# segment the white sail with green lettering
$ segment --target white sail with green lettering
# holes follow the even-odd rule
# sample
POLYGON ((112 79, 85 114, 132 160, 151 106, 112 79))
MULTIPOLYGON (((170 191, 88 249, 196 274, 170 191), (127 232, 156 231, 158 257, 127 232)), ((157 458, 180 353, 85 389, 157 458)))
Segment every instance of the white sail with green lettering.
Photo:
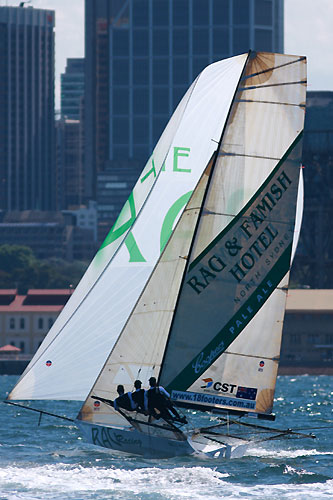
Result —
POLYGON ((118 219, 76 290, 11 393, 8 399, 59 399, 84 400, 88 393, 125 325, 152 272, 161 253, 214 151, 221 135, 235 90, 247 58, 246 54, 209 65, 198 77, 189 89, 171 119, 118 219))

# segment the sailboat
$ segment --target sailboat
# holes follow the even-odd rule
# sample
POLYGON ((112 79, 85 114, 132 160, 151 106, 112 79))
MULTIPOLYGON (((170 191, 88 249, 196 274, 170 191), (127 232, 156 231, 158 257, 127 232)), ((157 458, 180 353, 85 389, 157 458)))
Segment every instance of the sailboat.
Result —
POLYGON ((302 206, 301 149, 304 122, 306 91, 306 57, 251 51, 245 54, 211 64, 195 80, 176 109, 116 222, 74 293, 9 396, 8 400, 70 399, 85 401, 75 421, 90 443, 114 450, 154 457, 200 454, 225 457, 240 456, 252 438, 243 432, 272 434, 274 438, 298 433, 249 423, 247 417, 274 420, 272 413, 290 268, 300 229, 302 206), (187 411, 188 424, 155 418, 143 412, 116 410, 113 405, 118 384, 124 385, 126 391, 132 391, 134 381, 139 378, 145 387, 152 376, 169 392, 174 405, 187 411), (218 420, 209 426, 197 428, 191 421, 192 410, 213 414, 218 420))

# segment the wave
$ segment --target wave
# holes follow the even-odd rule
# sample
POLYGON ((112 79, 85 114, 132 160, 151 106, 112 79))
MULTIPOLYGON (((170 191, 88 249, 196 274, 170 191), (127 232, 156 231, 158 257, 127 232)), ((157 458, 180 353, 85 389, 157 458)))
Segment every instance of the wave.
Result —
MULTIPOLYGON (((31 467, 11 466, 0 470, 0 484, 2 496, 9 500, 52 500, 96 499, 151 500, 201 500, 205 499, 216 500, 226 497, 237 498, 267 498, 274 499, 293 498, 300 500, 332 498, 333 490, 333 480, 329 480, 324 483, 320 482, 312 483, 310 489, 308 484, 300 484, 296 482, 292 484, 273 484, 247 485, 231 482, 229 474, 217 471, 214 467, 177 467, 173 468, 153 467, 143 467, 130 470, 113 467, 87 467, 59 464, 31 467)), ((286 467, 284 473, 292 476, 311 475, 311 473, 286 467)))

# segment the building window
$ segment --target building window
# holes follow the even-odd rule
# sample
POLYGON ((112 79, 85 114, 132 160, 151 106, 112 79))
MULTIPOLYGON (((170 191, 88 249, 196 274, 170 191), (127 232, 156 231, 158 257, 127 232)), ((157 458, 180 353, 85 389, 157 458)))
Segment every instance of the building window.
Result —
POLYGON ((291 334, 290 337, 290 343, 293 344, 300 345, 301 343, 301 338, 299 334, 291 334))
POLYGON ((133 83, 134 85, 147 84, 149 83, 149 66, 148 59, 146 58, 143 58, 139 59, 134 59, 133 62, 133 83))
POLYGON ((165 29, 154 29, 153 32, 153 51, 155 56, 168 56, 169 54, 169 30, 165 29))
POLYGON ((233 5, 233 23, 236 24, 242 24, 244 25, 249 23, 250 13, 250 9, 249 0, 234 0, 233 5))
POLYGON ((53 325, 54 321, 53 318, 49 318, 48 321, 48 328, 50 329, 53 325))
POLYGON ((256 0, 255 5, 255 23, 257 24, 269 26, 272 25, 273 18, 272 13, 272 4, 271 0, 256 0))
POLYGON ((25 327, 25 318, 20 318, 20 329, 24 329, 25 327))
POLYGON ((153 5, 153 25, 156 26, 168 26, 169 22, 169 1, 167 0, 154 0, 153 5))
POLYGON ((133 89, 133 110, 134 114, 138 115, 139 114, 148 114, 149 110, 149 95, 148 88, 137 88, 133 89))
POLYGON ((10 318, 9 323, 9 328, 11 329, 15 329, 15 318, 10 318))
POLYGON ((177 0, 176 5, 174 5, 173 10, 173 25, 176 26, 188 26, 189 22, 189 4, 188 0, 177 0))
POLYGON ((126 88, 114 88, 113 91, 113 110, 115 115, 124 114, 122 115, 127 115, 129 112, 129 96, 128 89, 126 88))
POLYGON ((272 30, 268 29, 256 29, 255 32, 255 46, 256 50, 260 50, 271 51, 272 49, 272 30))
MULTIPOLYGON (((167 115, 169 111, 169 90, 166 86, 166 88, 162 87, 155 87, 153 90, 153 111, 155 115, 158 114, 165 114, 167 115)), ((160 130, 157 132, 160 133, 160 130)))
POLYGON ((138 29, 140 30, 133 30, 133 52, 134 56, 145 56, 150 53, 149 52, 149 34, 148 30, 142 30, 138 29))
POLYGON ((325 338, 326 344, 328 344, 333 345, 333 334, 326 334, 325 338))
POLYGON ((310 344, 314 344, 318 342, 318 335, 316 334, 309 334, 308 337, 308 343, 310 344))
POLYGON ((114 29, 113 32, 113 52, 119 56, 128 56, 129 52, 129 31, 126 29, 122 28, 120 29, 114 29))
POLYGON ((22 353, 26 352, 25 351, 25 342, 23 341, 21 341, 19 345, 20 348, 22 353))
POLYGON ((156 85, 160 84, 163 85, 168 85, 169 79, 169 60, 165 58, 166 59, 153 59, 153 84, 156 85))
POLYGON ((240 54, 248 51, 249 43, 249 28, 247 27, 234 27, 233 32, 233 52, 236 54, 240 54))
POLYGON ((209 4, 210 3, 205 0, 193 0, 193 25, 208 25, 209 23, 209 4))
POLYGON ((38 329, 43 329, 44 327, 44 319, 42 318, 38 318, 38 329))

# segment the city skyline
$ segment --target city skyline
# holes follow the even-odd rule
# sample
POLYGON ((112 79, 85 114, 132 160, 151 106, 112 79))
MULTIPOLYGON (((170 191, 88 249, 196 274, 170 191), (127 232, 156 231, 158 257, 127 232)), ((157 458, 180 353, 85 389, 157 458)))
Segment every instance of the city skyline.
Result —
MULTIPOLYGON (((333 2, 329 0, 319 0, 315 2, 311 0, 285 0, 284 4, 285 16, 285 53, 306 55, 308 59, 308 90, 333 90, 333 66, 326 63, 326 55, 327 47, 333 46, 333 33, 331 29, 331 22, 333 18, 333 2)), ((64 72, 67 58, 84 57, 84 0, 73 0, 69 2, 65 0, 33 0, 31 4, 34 8, 51 9, 56 11, 56 23, 55 32, 56 36, 55 71, 55 96, 56 110, 60 109, 60 74, 64 72)), ((0 6, 19 6, 19 0, 0 0, 0 6)))

